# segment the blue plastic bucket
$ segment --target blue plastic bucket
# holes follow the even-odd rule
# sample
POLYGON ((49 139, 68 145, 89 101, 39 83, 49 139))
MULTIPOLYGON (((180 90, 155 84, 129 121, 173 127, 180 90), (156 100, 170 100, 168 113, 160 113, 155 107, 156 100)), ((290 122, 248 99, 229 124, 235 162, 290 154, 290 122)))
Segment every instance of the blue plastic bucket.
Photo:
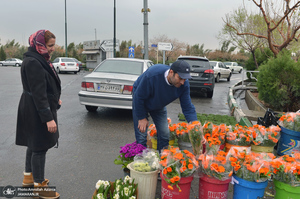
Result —
POLYGON ((240 199, 244 198, 251 199, 263 198, 265 190, 265 189, 268 185, 268 181, 262 182, 253 182, 242 179, 234 175, 233 178, 234 186, 233 199, 240 199))
POLYGON ((277 154, 281 156, 284 155, 289 155, 294 151, 300 151, 300 132, 295 131, 287 129, 283 127, 281 127, 281 135, 278 143, 277 154))

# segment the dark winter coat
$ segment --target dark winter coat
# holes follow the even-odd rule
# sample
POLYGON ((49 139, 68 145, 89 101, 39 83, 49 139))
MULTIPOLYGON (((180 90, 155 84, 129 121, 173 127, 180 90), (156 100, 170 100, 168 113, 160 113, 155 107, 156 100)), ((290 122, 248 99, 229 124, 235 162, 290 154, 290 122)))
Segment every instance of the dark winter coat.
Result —
POLYGON ((17 121, 16 144, 29 147, 34 151, 46 150, 58 144, 59 132, 53 133, 48 132, 46 122, 54 120, 58 126, 57 117, 57 112, 61 91, 60 81, 58 77, 44 58, 37 51, 30 47, 25 54, 21 68, 21 75, 23 90, 19 104, 17 121))

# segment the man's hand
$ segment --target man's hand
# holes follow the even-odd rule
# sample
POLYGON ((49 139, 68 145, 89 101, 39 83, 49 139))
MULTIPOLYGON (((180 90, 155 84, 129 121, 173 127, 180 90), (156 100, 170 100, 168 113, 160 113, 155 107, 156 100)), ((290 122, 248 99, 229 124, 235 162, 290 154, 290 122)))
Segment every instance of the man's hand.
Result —
POLYGON ((50 120, 52 121, 47 122, 47 127, 49 132, 51 133, 55 133, 57 130, 57 126, 55 121, 54 120, 50 120))
POLYGON ((145 118, 143 119, 138 121, 138 128, 140 131, 140 132, 144 133, 145 132, 147 127, 148 127, 149 123, 149 121, 145 118))

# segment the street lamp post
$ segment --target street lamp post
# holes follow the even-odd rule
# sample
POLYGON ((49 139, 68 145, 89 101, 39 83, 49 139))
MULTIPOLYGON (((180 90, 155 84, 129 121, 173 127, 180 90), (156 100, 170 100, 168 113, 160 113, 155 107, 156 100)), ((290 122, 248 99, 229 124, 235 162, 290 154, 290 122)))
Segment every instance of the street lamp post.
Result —
POLYGON ((116 57, 116 0, 114 0, 114 34, 113 43, 113 47, 114 57, 116 57))
POLYGON ((149 0, 144 0, 144 10, 143 8, 144 14, 144 24, 143 22, 144 28, 144 59, 148 59, 148 24, 149 26, 148 21, 148 13, 150 10, 148 9, 148 5, 147 1, 149 0))
POLYGON ((68 57, 67 42, 67 15, 66 4, 66 0, 65 1, 65 56, 68 57))

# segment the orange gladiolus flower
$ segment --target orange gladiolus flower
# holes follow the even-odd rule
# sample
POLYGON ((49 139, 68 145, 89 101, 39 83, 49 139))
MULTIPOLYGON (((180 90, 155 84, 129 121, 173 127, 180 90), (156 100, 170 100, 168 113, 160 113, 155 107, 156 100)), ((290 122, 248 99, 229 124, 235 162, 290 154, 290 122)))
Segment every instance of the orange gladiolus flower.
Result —
POLYGON ((173 187, 170 185, 168 185, 168 188, 171 190, 173 190, 173 187))
POLYGON ((188 164, 188 169, 192 170, 193 168, 193 164, 188 164))
POLYGON ((163 174, 167 175, 165 174, 167 174, 167 170, 165 169, 163 169, 163 174))
POLYGON ((167 170, 167 172, 172 172, 172 168, 170 167, 168 167, 167 170))
POLYGON ((175 176, 174 179, 176 182, 180 180, 180 177, 179 176, 175 176))

